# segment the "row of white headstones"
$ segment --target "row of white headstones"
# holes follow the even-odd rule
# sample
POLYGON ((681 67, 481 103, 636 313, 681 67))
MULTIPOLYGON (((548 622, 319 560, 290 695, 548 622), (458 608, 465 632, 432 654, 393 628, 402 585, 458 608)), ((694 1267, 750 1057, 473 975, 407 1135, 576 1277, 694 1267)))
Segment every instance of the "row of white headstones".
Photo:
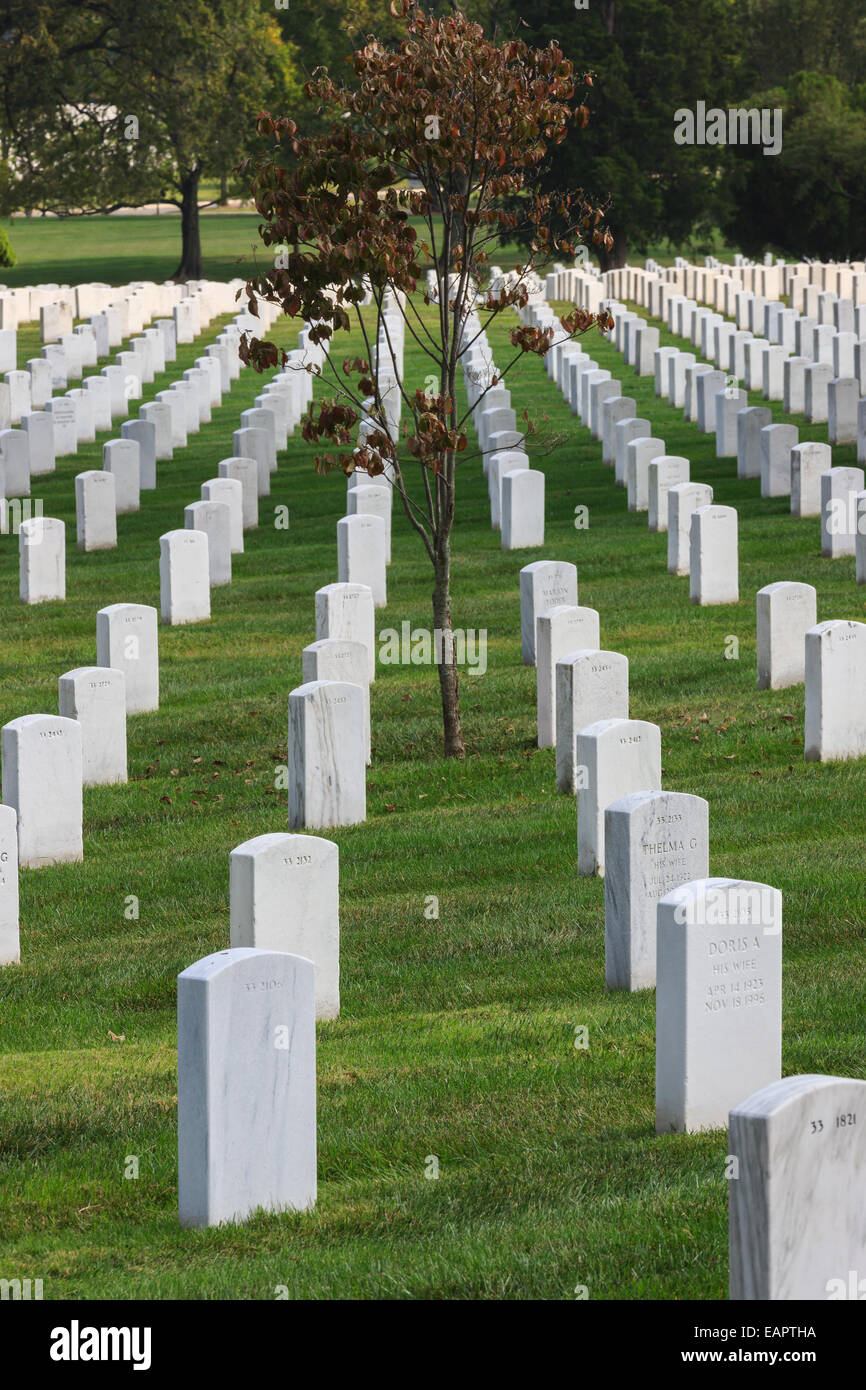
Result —
MULTIPOLYGON (((126 781, 126 716, 159 707, 158 613, 146 605, 120 603, 97 614, 97 666, 69 672, 60 678, 61 717, 34 714, 10 722, 2 730, 4 805, 0 810, 3 879, 0 885, 0 962, 19 959, 17 864, 36 867, 82 859, 82 786, 126 781)), ((372 580, 371 563, 384 570, 390 538, 390 480, 388 484, 387 537, 379 503, 386 488, 360 475, 349 478, 348 516, 338 523, 339 581, 316 593, 316 640, 302 653, 306 685, 290 695, 290 818, 306 826, 317 822, 315 804, 322 803, 322 824, 354 823, 364 818, 364 761, 369 761, 369 682, 374 674, 374 596, 384 604, 384 581, 371 587, 348 577, 358 573, 372 580), (332 701, 364 711, 344 744, 345 710, 337 738, 329 741, 326 716, 323 747, 314 753, 297 731, 310 695, 319 698, 326 715, 332 701), (375 547, 358 530, 373 522, 375 547), (322 754, 329 755, 336 775, 331 778, 322 754)), ((231 855, 231 955, 254 961, 276 949, 311 990, 296 989, 299 1018, 292 1017, 292 1076, 303 1070, 299 1050, 309 1019, 335 1017, 339 1011, 338 846, 313 835, 272 834, 240 845, 231 855), (286 899, 298 906, 287 922, 286 899)), ((162 622, 177 625, 209 617, 209 587, 230 579, 231 552, 243 549, 243 528, 257 526, 259 497, 269 494, 269 476, 313 389, 306 367, 322 358, 306 327, 285 371, 274 378, 233 437, 236 455, 219 463, 220 477, 203 484, 203 501, 185 509, 186 529, 161 537, 162 622)), ((105 469, 76 477, 80 548, 102 549, 116 543, 116 514, 140 505, 140 457, 109 441, 105 469), (117 507, 117 479, 123 465, 128 471, 125 506, 117 507)), ((180 1219, 187 1221, 203 1189, 212 1195, 236 1136, 206 1146, 213 1159, 203 1166, 188 1163, 196 1142, 184 1117, 199 1110, 202 1094, 194 1081, 180 1090, 180 1219)), ((257 1144, 251 1200, 226 1177, 233 1217, 262 1206, 282 1206, 257 1144)), ((154 487, 157 458, 184 444, 167 400, 151 408, 154 487)), ((32 576, 32 552, 50 552, 53 518, 23 524, 22 563, 32 576)), ((383 331, 378 350, 402 370, 402 323, 392 315, 389 334, 383 331)), ((231 365, 236 367, 239 332, 260 327, 240 314, 229 331, 231 365)), ((186 1077, 183 1010, 187 994, 179 988, 181 1075, 186 1077)), ((298 1147, 288 1146, 285 1156, 295 1194, 298 1147)), ((283 1111, 258 1116, 258 1124, 281 1131, 283 1111)), ((209 1049, 206 1064, 210 1077, 225 1063, 217 1050, 209 1049)), ((389 381, 384 391, 389 419, 400 408, 389 381)), ((39 601, 65 596, 58 582, 42 590, 39 601)), ((183 413, 179 422, 192 432, 205 419, 183 413)), ((312 1164, 299 1164, 315 1178, 315 1133, 312 1129, 312 1164)), ((208 1207, 207 1221, 226 1219, 216 1205, 208 1207)), ((219 1133, 220 1116, 211 1114, 207 1132, 219 1133)), ((208 970, 208 960, 191 969, 208 970)))
MULTIPOLYGON (((598 613, 577 606, 577 567, 543 560, 522 571, 524 659, 530 661, 533 632, 538 662, 538 743, 557 741, 559 786, 578 793, 578 871, 605 873, 605 976, 608 988, 656 988, 656 1123, 658 1132, 730 1127, 730 1288, 732 1298, 848 1297, 850 1274, 866 1265, 866 1214, 858 1184, 866 1175, 866 1154, 857 1129, 857 1104, 866 1094, 866 1083, 843 1077, 781 1077, 781 893, 765 884, 708 878, 708 804, 700 797, 661 792, 660 729, 628 718, 628 661, 622 654, 598 650, 598 613)), ((807 680, 807 758, 852 757, 865 752, 862 706, 852 722, 850 714, 866 692, 866 626, 846 622, 815 625, 816 597, 813 586, 782 582, 759 594, 759 687, 781 688, 807 680)), ((696 486, 666 476, 664 445, 651 439, 650 423, 632 421, 617 481, 630 486, 630 510, 646 510, 655 490, 654 530, 663 530, 664 483, 669 489, 667 525, 676 528, 676 491, 696 486)), ((597 441, 605 437, 605 413, 616 409, 619 389, 575 344, 566 343, 548 355, 548 369, 597 441)), ((677 546, 674 573, 718 563, 693 516, 686 554, 677 546)), ((738 596, 699 582, 693 601, 734 602, 738 596)), ((538 326, 555 325, 553 312, 537 299, 523 313, 538 326)), ((720 558, 736 568, 736 548, 720 558)))

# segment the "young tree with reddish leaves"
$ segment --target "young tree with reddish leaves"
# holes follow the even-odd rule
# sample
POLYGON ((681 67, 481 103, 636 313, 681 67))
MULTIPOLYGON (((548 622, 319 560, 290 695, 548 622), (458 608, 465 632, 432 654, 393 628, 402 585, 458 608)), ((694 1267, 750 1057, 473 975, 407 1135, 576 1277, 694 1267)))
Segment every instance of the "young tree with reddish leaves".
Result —
MULTIPOLYGON (((459 354, 469 345, 464 329, 493 248, 510 240, 522 223, 532 227, 531 252, 512 288, 487 296, 481 308, 484 329, 497 317, 528 302, 527 278, 554 254, 574 254, 580 242, 610 243, 603 212, 579 191, 541 194, 534 177, 549 146, 587 124, 587 108, 577 99, 574 72, 555 43, 535 52, 518 40, 495 45, 461 14, 438 20, 409 0, 392 0, 392 12, 407 19, 407 38, 392 52, 374 39, 354 55, 357 90, 336 85, 325 69, 314 74, 304 93, 335 118, 328 134, 302 138, 293 120, 262 114, 257 132, 274 140, 273 151, 252 163, 252 185, 265 245, 286 247, 275 268, 246 283, 251 311, 259 296, 312 323, 311 338, 327 352, 320 370, 333 382, 333 397, 312 403, 303 427, 304 438, 338 445, 315 459, 318 471, 388 473, 410 523, 420 537, 433 567, 433 627, 451 633, 451 546, 459 460, 468 460, 466 421, 457 404, 459 354), (397 293, 406 332, 429 359, 435 391, 412 390, 400 379, 404 426, 401 438, 389 426, 370 347, 378 339, 385 292, 397 293), (424 257, 436 266, 438 312, 433 327, 414 297, 424 257), (335 334, 355 328, 362 333, 367 353, 338 363, 335 334), (363 278, 372 289, 377 325, 371 334, 362 313, 363 278), (364 414, 374 424, 363 443, 353 448, 353 429, 364 414), (409 216, 422 219, 428 240, 420 243, 409 216), (553 216, 568 230, 553 237, 547 226, 553 216), (421 187, 397 189, 407 177, 421 187)), ((457 665, 446 635, 439 670, 446 756, 464 755, 457 665)), ((553 331, 516 325, 509 335, 515 353, 492 386, 526 353, 543 357, 553 343, 553 331)), ((286 360, 273 343, 245 336, 241 356, 260 371, 286 360)), ((610 326, 610 319, 575 309, 561 321, 567 337, 610 326)))

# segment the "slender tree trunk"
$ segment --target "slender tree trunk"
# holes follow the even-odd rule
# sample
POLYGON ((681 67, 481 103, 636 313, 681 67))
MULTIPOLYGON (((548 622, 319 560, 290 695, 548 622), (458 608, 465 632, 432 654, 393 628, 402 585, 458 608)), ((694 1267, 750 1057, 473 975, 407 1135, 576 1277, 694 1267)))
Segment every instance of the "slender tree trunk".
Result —
POLYGON ((441 641, 442 658, 438 668, 440 684, 443 718, 445 757, 464 757, 465 747, 463 742, 459 698, 459 682, 452 635, 450 592, 450 543, 447 538, 437 545, 434 563, 435 582, 433 596, 434 629, 442 634, 441 641))
POLYGON ((228 178, 227 173, 223 172, 220 177, 220 191, 219 204, 225 207, 228 203, 228 178))
POLYGON ((200 279, 202 275, 202 263, 199 220, 198 192, 201 169, 199 164, 181 177, 181 192, 182 250, 181 261, 172 278, 176 282, 182 283, 191 279, 200 279))

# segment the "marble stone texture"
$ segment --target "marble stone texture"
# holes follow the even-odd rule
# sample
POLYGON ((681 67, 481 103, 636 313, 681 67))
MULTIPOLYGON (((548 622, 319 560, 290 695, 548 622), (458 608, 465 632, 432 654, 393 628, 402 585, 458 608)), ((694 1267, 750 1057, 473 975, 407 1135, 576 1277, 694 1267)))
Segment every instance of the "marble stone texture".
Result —
POLYGON ((663 791, 638 791, 611 803, 605 810, 605 972, 607 988, 633 991, 656 986, 656 918, 659 899, 683 884, 709 875, 709 806, 705 799, 693 795, 663 791))
POLYGON ((690 533, 690 597, 693 604, 705 606, 738 602, 739 594, 738 575, 738 516, 735 508, 710 504, 698 508, 691 514, 690 533))
POLYGON ((555 666, 556 696, 556 777, 558 790, 576 795, 577 735, 584 728, 606 718, 629 718, 629 670, 627 657, 615 652, 591 648, 571 650, 557 660, 555 666))
POLYGON ((866 1088, 865 1080, 824 1075, 796 1075, 773 1081, 734 1105, 730 1112, 728 1150, 738 1163, 738 1177, 729 1183, 729 1294, 731 1301, 863 1300, 866 1265, 866 1088))
POLYGON ((289 824, 292 829, 319 829, 362 823, 366 818, 366 789, 363 693, 361 686, 343 681, 319 681, 304 684, 289 694, 288 764, 289 772, 289 824))
POLYGON ((648 527, 650 532, 661 533, 668 531, 668 497, 671 487, 690 481, 690 461, 683 456, 663 455, 650 461, 648 468, 648 527))
POLYGON ((291 954, 240 946, 216 953, 195 963, 178 976, 178 1199, 180 1224, 186 1227, 203 1227, 243 1221, 258 1211, 308 1210, 316 1201, 316 1108, 314 967, 312 961, 291 954))
POLYGON ((598 650, 600 640, 599 616, 596 610, 575 605, 559 605, 538 616, 536 635, 537 734, 538 747, 552 747, 556 745, 557 723, 557 700, 556 667, 558 660, 569 652, 588 649, 598 650))
POLYGON ((97 614, 97 665, 122 671, 125 681, 127 714, 142 713, 159 709, 158 613, 152 606, 130 603, 117 603, 100 609, 97 614))
POLYGON ((502 478, 501 527, 501 549, 510 550, 540 546, 544 544, 545 512, 545 475, 541 470, 521 469, 505 473, 502 478))
POLYGON ((58 702, 60 715, 79 722, 82 733, 83 786, 125 783, 127 779, 127 744, 125 679, 122 671, 102 666, 93 666, 73 669, 60 676, 58 682, 58 702))
POLYGON ((369 663, 369 678, 371 682, 375 679, 376 651, 375 619, 372 590, 367 585, 338 583, 325 586, 315 592, 315 628, 317 641, 330 638, 362 643, 367 648, 369 663))
POLYGON ((635 791, 659 790, 661 785, 661 734, 658 726, 644 721, 607 717, 577 732, 577 817, 578 873, 584 875, 605 875, 604 811, 611 803, 635 791))
POLYGON ((808 630, 817 625, 817 592, 813 586, 802 582, 778 581, 759 589, 756 596, 757 684, 758 689, 780 689, 803 683, 805 679, 805 637, 808 630))
POLYGON ((866 624, 845 620, 831 620, 818 624, 807 631, 805 637, 805 761, 829 761, 863 757, 866 753, 866 624))
POLYGON ((208 620, 211 614, 210 601, 210 576, 208 536, 202 530, 177 529, 160 536, 160 559, 159 563, 161 614, 163 625, 179 625, 208 620))
POLYGON ((538 618, 555 607, 563 605, 576 606, 578 601, 578 580, 577 567, 572 562, 553 560, 539 560, 522 567, 520 571, 520 599, 522 663, 528 665, 534 665, 536 661, 536 634, 538 618))
POLYGON ((83 858, 82 819, 82 796, 83 774, 81 726, 72 719, 44 714, 30 714, 13 720, 2 727, 2 782, 3 802, 17 812, 19 864, 24 867, 37 868, 65 862, 80 862, 83 858))
POLYGON ((30 604, 66 600, 65 548, 65 524, 59 519, 41 516, 20 522, 19 530, 19 595, 23 603, 30 604))
POLYGON ((314 681, 344 681, 359 685, 362 689, 364 711, 363 720, 365 755, 365 764, 370 765, 371 759, 370 679, 368 649, 363 642, 334 638, 326 638, 308 645, 302 652, 302 677, 305 684, 314 681))
POLYGON ((15 808, 9 805, 0 804, 0 967, 20 961, 18 857, 17 816, 15 808))
POLYGON ((339 1016, 339 849, 334 842, 314 835, 271 833, 258 836, 237 846, 230 854, 230 914, 232 947, 252 947, 307 957, 315 966, 316 1019, 331 1019, 339 1016))
POLYGON ((657 914, 656 1017, 656 1130, 660 1134, 676 1131, 694 1132, 726 1126, 730 1109, 752 1091, 779 1079, 781 1068, 782 901, 780 891, 761 883, 706 877, 680 886, 659 900, 657 914))
POLYGON ((337 523, 338 580, 342 583, 360 584, 370 588, 375 608, 385 607, 387 602, 386 535, 384 521, 381 516, 362 513, 341 518, 337 523))

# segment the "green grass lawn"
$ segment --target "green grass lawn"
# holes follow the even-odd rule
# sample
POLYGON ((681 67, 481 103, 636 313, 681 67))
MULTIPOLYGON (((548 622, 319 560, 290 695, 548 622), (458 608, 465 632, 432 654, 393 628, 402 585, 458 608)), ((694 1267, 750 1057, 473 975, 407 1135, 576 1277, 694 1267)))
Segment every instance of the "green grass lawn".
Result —
MULTIPOLYGON (((503 554, 489 524, 487 489, 477 456, 462 463, 454 544, 454 625, 488 630, 488 673, 461 681, 467 759, 443 761, 435 670, 381 665, 372 693, 373 743, 366 825, 329 832, 341 852, 342 1018, 318 1026, 319 1203, 312 1215, 267 1217, 221 1230, 181 1231, 176 1210, 176 974, 229 942, 228 852, 245 838, 287 828, 286 794, 273 785, 286 756, 288 693, 301 682, 301 649, 314 639, 314 590, 337 579, 336 522, 344 513, 344 479, 314 475, 311 447, 292 439, 228 589, 215 590, 210 623, 160 632, 161 710, 129 718, 129 785, 85 791, 85 863, 21 873, 22 964, 0 972, 0 1277, 43 1278, 45 1298, 269 1299, 284 1284, 292 1298, 570 1299, 585 1284, 591 1299, 722 1299, 727 1293, 726 1134, 654 1135, 654 993, 605 993, 602 882, 577 876, 575 802, 555 791, 554 750, 535 747, 535 671, 521 665, 518 569, 543 555, 577 562, 580 602, 600 610, 602 644, 629 656, 632 715, 661 725, 664 787, 710 800, 711 874, 759 879, 782 889, 785 908, 783 1071, 863 1075, 866 1064, 862 828, 866 764, 803 764, 803 689, 756 692, 754 591, 774 579, 805 579, 818 587, 820 618, 864 618, 852 560, 821 560, 817 520, 794 520, 729 461, 594 336, 589 347, 652 419, 655 433, 740 513, 740 603, 706 611, 690 606, 687 580, 666 574, 666 537, 651 534, 535 359, 508 379, 518 409, 529 408, 562 442, 536 463, 548 476, 545 550, 503 554), (273 526, 277 505, 290 507, 289 531, 273 526), (576 505, 589 506, 589 529, 574 529, 576 505), (740 660, 724 659, 728 636, 739 637, 740 660), (589 1028, 589 1049, 575 1050, 576 1026, 589 1028), (439 1180, 424 1177, 429 1155, 439 1158, 439 1180), (130 1155, 139 1157, 138 1180, 123 1177, 130 1155), (439 897, 439 919, 424 916, 429 895, 439 897), (124 916, 130 895, 140 900, 138 920, 124 916)), ((119 600, 158 604, 159 541, 231 449, 231 432, 262 384, 247 371, 203 431, 159 469, 159 491, 143 494, 140 514, 120 517, 118 549, 84 556, 75 550, 73 475, 100 462, 102 437, 38 483, 47 514, 66 520, 68 601, 31 609, 18 603, 17 538, 0 536, 0 724, 26 713, 56 710, 58 675, 95 660, 96 609, 119 600)), ((416 536, 396 511, 388 603, 376 626, 430 625, 431 571, 416 536)), ((67 225, 41 228, 70 277, 41 268, 43 278, 70 278, 78 249, 67 225)), ((119 278, 146 278, 140 263, 162 249, 135 251, 117 235, 119 278)), ((419 386, 429 366, 407 336, 406 373, 419 386)), ((150 397, 201 353, 201 340, 146 392, 150 397)), ((504 363, 509 320, 490 332, 497 360, 504 363)), ((292 346, 297 324, 273 335, 292 346)))

